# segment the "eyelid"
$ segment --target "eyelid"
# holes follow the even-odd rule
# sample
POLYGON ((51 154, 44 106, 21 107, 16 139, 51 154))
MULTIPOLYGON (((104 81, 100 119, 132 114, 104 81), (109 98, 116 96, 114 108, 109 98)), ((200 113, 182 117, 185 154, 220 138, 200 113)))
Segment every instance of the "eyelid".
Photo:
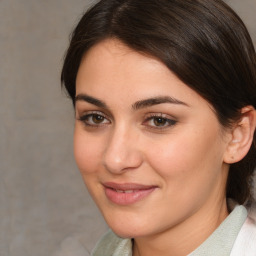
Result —
POLYGON ((111 109, 106 109, 95 106, 93 106, 90 104, 86 102, 82 102, 78 101, 75 106, 75 113, 76 113, 81 116, 88 112, 89 114, 89 112, 102 115, 109 119, 114 120, 114 118, 110 110, 111 109))
POLYGON ((165 114, 161 112, 157 113, 149 113, 145 115, 145 119, 151 119, 149 118, 159 117, 164 119, 176 121, 176 118, 168 114, 165 114))
POLYGON ((83 124, 89 127, 95 127, 95 128, 106 125, 106 124, 111 123, 111 121, 109 117, 107 115, 100 111, 95 111, 95 110, 93 111, 88 111, 84 112, 80 115, 77 118, 77 120, 81 121, 83 124), (86 118, 87 119, 93 116, 94 115, 102 116, 104 119, 108 120, 108 123, 90 124, 86 122, 86 118))
POLYGON ((162 130, 170 128, 176 124, 177 122, 176 118, 173 117, 169 115, 161 113, 150 113, 145 116, 145 120, 143 121, 143 125, 147 126, 147 128, 152 129, 158 130, 162 130), (166 120, 168 124, 163 126, 159 126, 147 125, 146 123, 153 119, 154 118, 161 118, 166 120))

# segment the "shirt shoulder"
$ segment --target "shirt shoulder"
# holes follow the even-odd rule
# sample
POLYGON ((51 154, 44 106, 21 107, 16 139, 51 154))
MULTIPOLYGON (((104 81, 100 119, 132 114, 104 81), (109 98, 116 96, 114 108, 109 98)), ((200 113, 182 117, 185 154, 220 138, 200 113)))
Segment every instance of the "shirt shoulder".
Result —
POLYGON ((131 239, 126 239, 119 237, 110 230, 105 234, 103 236, 96 245, 91 254, 91 256, 121 256, 119 255, 126 256, 132 256, 132 243, 131 239))
POLYGON ((248 216, 239 233, 232 249, 231 256, 256 256, 256 221, 253 217, 248 216))

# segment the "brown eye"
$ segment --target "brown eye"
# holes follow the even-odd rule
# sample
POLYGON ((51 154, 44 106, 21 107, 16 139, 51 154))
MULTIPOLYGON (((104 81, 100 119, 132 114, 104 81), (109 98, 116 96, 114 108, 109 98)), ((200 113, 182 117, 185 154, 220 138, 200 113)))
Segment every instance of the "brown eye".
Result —
POLYGON ((165 126, 167 124, 167 120, 165 118, 159 117, 154 117, 153 121, 155 126, 159 126, 157 127, 161 126, 165 126))
POLYGON ((92 122, 96 124, 99 124, 103 122, 105 118, 103 116, 95 114, 93 114, 92 117, 92 122))
POLYGON ((177 122, 176 120, 169 118, 169 115, 167 115, 160 113, 162 114, 152 114, 147 118, 146 119, 143 123, 145 125, 150 128, 155 129, 166 129, 171 127, 175 125, 177 122))
POLYGON ((80 117, 79 120, 82 122, 87 126, 96 127, 111 123, 109 119, 102 113, 89 113, 80 117))

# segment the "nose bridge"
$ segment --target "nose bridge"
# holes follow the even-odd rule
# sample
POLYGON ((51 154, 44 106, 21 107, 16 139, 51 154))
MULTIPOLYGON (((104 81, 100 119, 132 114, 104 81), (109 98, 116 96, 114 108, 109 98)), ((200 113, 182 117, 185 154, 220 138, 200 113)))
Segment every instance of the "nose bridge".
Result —
POLYGON ((140 151, 139 146, 138 135, 135 130, 128 126, 124 124, 119 124, 114 127, 112 131, 106 146, 104 156, 104 166, 111 172, 116 173, 120 173, 125 170, 137 168, 140 165, 142 160, 140 151))

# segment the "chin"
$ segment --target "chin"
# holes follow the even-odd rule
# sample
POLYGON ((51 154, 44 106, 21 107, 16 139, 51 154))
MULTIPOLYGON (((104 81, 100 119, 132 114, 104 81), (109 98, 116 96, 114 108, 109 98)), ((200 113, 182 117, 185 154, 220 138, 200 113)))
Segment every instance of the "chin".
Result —
POLYGON ((148 235, 147 232, 143 232, 143 230, 135 230, 127 229, 123 229, 120 227, 110 227, 113 232, 118 236, 122 238, 133 238, 144 237, 148 235))
POLYGON ((127 219, 123 218, 124 219, 120 219, 117 221, 113 221, 113 219, 109 221, 107 219, 106 221, 108 225, 113 232, 120 237, 125 238, 134 238, 145 237, 153 235, 154 233, 158 231, 158 227, 154 228, 153 226, 149 225, 150 222, 145 223, 147 222, 138 219, 136 222, 135 218, 133 221, 128 221, 127 219))
POLYGON ((114 233, 120 237, 125 238, 132 238, 139 237, 147 235, 148 231, 148 230, 144 229, 150 225, 147 224, 142 220, 138 218, 134 217, 134 218, 126 216, 122 216, 122 218, 118 217, 113 215, 107 216, 109 217, 104 216, 107 223, 110 228, 114 233))

